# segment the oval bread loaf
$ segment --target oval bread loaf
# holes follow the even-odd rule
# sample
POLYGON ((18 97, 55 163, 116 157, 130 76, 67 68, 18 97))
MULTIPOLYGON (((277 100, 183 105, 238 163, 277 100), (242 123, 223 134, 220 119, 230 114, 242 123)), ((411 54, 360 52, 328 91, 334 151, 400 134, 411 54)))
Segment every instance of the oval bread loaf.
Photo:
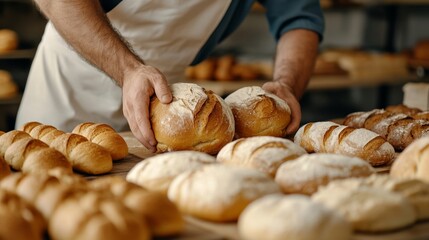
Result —
POLYGON ((298 145, 287 139, 277 137, 263 136, 252 137, 239 139, 225 145, 217 155, 217 161, 225 164, 245 167, 259 170, 273 177, 274 177, 280 165, 285 162, 296 158, 306 153, 306 151, 298 145))
POLYGON ((183 173, 174 179, 168 191, 168 196, 179 208, 181 212, 203 219, 221 222, 232 221, 236 221, 241 213, 249 203, 265 195, 280 192, 278 185, 267 175, 256 170, 223 165, 219 164, 213 164, 196 170, 183 173))
POLYGON ((169 187, 174 178, 183 172, 200 168, 205 165, 216 163, 216 158, 206 153, 195 151, 176 151, 161 154, 145 159, 134 166, 129 172, 126 177, 127 181, 134 183, 152 191, 160 192, 166 195, 169 187))
POLYGON ((313 202, 310 198, 300 195, 290 195, 272 194, 261 198, 251 203, 244 211, 239 218, 238 225, 239 232, 241 237, 246 240, 258 240, 262 239, 271 240, 282 240, 286 237, 290 240, 311 240, 315 239, 322 240, 347 240, 351 238, 352 233, 352 229, 349 223, 339 214, 327 208, 321 204, 313 202))
POLYGON ((351 157, 343 155, 333 154, 319 154, 315 153, 302 156, 294 160, 283 163, 278 170, 275 180, 280 186, 284 193, 296 193, 310 195, 317 191, 320 186, 327 185, 331 180, 356 177, 366 177, 376 172, 375 171, 368 162, 356 157, 351 157))
POLYGON ((229 95, 225 99, 226 103, 230 106, 234 116, 235 122, 235 138, 239 138, 257 136, 267 136, 284 137, 291 118, 291 112, 290 108, 286 102, 277 96, 264 90, 260 87, 256 86, 249 86, 237 90, 229 95))
POLYGON ((231 111, 222 98, 213 93, 195 84, 187 83, 177 83, 170 86, 173 96, 173 101, 169 104, 162 104, 157 97, 152 98, 150 105, 150 118, 151 124, 155 137, 158 142, 157 149, 162 152, 168 151, 187 150, 194 150, 208 153, 209 154, 216 154, 221 148, 232 140, 234 135, 234 118, 231 111))

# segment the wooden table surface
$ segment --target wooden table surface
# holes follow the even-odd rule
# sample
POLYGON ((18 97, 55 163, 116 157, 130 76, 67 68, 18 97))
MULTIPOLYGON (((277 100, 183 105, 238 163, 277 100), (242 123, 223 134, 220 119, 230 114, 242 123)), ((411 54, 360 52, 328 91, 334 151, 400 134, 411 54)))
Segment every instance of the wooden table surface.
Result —
MULTIPOLYGON (((182 235, 176 237, 175 239, 181 240, 208 239, 206 240, 225 239, 231 239, 235 240, 240 239, 237 228, 236 223, 214 223, 194 218, 189 216, 184 216, 187 223, 185 231, 182 235)), ((411 226, 397 231, 378 234, 356 233, 353 236, 352 240, 418 240, 429 239, 429 221, 423 221, 415 224, 411 226)), ((112 171, 105 175, 116 175, 124 177, 134 165, 148 157, 155 155, 149 152, 142 144, 138 142, 130 132, 121 133, 129 147, 129 155, 125 159, 114 162, 114 166, 112 171)), ((384 172, 388 171, 388 167, 381 168, 378 168, 378 172, 384 172)))

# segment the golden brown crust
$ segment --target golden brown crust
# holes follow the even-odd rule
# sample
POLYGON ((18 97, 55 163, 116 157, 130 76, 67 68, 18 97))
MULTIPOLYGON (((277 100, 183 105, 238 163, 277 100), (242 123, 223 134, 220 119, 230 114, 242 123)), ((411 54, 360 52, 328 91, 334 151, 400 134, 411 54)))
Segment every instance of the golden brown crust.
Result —
POLYGON ((7 29, 0 29, 0 53, 3 53, 8 52, 12 50, 14 50, 18 48, 18 44, 19 42, 17 33, 15 31, 7 29))
POLYGON ((5 177, 11 173, 10 168, 6 161, 0 156, 0 181, 5 177))
MULTIPOLYGON (((175 107, 182 102, 187 106, 187 100, 183 99, 178 99, 175 95, 173 102, 169 104, 161 104, 157 97, 152 98, 150 106, 151 125, 155 135, 156 140, 158 141, 157 148, 159 152, 183 150, 195 150, 211 154, 215 154, 226 144, 232 140, 234 132, 233 119, 227 116, 228 113, 232 115, 229 108, 221 103, 222 99, 214 94, 214 92, 203 90, 206 97, 199 95, 195 95, 193 100, 197 101, 195 108, 187 108, 186 112, 175 111, 175 107)), ((186 89, 192 91, 202 90, 199 86, 190 83, 190 88, 186 84, 186 89)))
POLYGON ((32 137, 28 134, 22 131, 16 130, 12 130, 0 136, 0 157, 4 157, 7 149, 15 142, 25 138, 30 138, 32 137))
POLYGON ((399 104, 397 105, 391 105, 385 108, 386 111, 397 113, 402 113, 410 116, 420 112, 422 112, 423 111, 417 108, 412 108, 407 106, 403 104, 399 104))
POLYGON ((78 125, 74 128, 72 132, 81 135, 85 137, 90 141, 99 145, 108 150, 113 160, 117 160, 122 159, 128 155, 128 147, 124 139, 110 126, 106 124, 98 124, 89 122, 87 123, 82 123, 78 125))

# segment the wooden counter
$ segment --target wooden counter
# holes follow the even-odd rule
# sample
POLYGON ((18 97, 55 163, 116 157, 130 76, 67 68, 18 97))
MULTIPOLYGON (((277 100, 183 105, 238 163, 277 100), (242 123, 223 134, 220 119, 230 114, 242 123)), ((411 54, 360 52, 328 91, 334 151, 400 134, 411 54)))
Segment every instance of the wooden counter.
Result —
MULTIPOLYGON (((185 219, 187 223, 185 232, 181 235, 176 237, 175 239, 182 240, 206 239, 210 240, 221 239, 240 239, 237 228, 236 223, 224 223, 224 224, 205 221, 188 216, 186 216, 185 219)), ((397 231, 379 234, 354 233, 352 240, 396 240, 429 239, 429 221, 420 222, 404 229, 397 231)), ((136 140, 130 132, 121 133, 129 147, 129 156, 122 160, 114 162, 113 170, 108 175, 118 175, 124 177, 132 167, 145 158, 154 155, 146 150, 143 145, 136 140)), ((381 168, 377 168, 377 172, 384 172, 388 171, 388 167, 381 168)))

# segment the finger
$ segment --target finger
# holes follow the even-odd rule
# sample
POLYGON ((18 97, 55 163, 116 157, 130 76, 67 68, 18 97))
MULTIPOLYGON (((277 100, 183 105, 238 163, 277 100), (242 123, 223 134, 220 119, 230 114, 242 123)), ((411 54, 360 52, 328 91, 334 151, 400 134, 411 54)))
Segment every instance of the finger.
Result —
POLYGON ((139 101, 136 101, 134 105, 134 119, 138 129, 142 136, 142 139, 139 139, 142 143, 146 147, 153 152, 157 151, 156 150, 156 146, 157 142, 153 133, 149 117, 149 112, 150 96, 149 91, 142 90, 143 96, 139 97, 139 101))
POLYGON ((155 93, 157 97, 161 102, 162 103, 166 104, 171 102, 172 100, 172 94, 169 87, 166 79, 165 77, 161 72, 159 76, 153 83, 155 93))
POLYGON ((301 111, 300 106, 298 102, 291 100, 293 101, 289 101, 289 105, 291 110, 291 121, 288 126, 286 132, 288 134, 292 134, 299 128, 301 120, 301 111))

